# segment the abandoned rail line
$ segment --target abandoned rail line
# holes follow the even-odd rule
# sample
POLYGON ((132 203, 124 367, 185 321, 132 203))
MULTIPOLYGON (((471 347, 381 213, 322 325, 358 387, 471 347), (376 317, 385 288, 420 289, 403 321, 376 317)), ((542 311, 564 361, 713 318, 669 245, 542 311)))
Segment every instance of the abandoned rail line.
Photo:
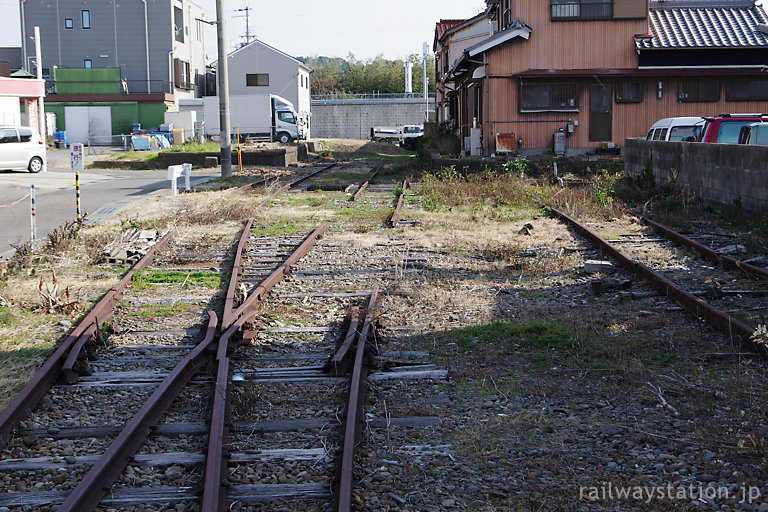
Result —
MULTIPOLYGON (((369 372, 381 296, 393 273, 376 261, 349 261, 347 269, 338 267, 338 246, 328 246, 304 263, 330 226, 323 224, 304 237, 295 234, 260 236, 252 220, 247 222, 234 246, 188 244, 168 233, 99 301, 0 416, 0 448, 5 448, 0 470, 18 484, 0 495, 0 507, 81 512, 106 507, 179 504, 186 510, 221 511, 236 503, 244 505, 282 500, 324 502, 342 512, 351 510, 355 485, 355 452, 364 428, 436 425, 441 421, 433 417, 366 417, 366 390, 369 380, 384 386, 393 380, 445 378, 446 372, 428 366, 405 365, 405 371, 397 371, 397 362, 386 363, 386 371, 369 372), (326 318, 324 325, 269 330, 259 318, 267 303, 309 318, 326 318), (355 277, 360 292, 334 293, 339 274, 355 277), (173 321, 155 321, 155 312, 169 308, 176 313, 173 321), (293 274, 299 263, 306 267, 293 274)), ((333 167, 328 166, 279 188, 261 207, 282 192, 333 167)))

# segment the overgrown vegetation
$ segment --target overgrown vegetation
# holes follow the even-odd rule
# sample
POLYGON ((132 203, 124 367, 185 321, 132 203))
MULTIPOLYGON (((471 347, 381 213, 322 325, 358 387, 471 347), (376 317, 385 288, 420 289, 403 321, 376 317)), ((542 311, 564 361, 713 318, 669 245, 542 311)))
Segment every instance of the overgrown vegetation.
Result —
POLYGON ((461 348, 470 349, 473 345, 491 342, 504 342, 542 349, 569 349, 575 345, 576 340, 571 329, 559 323, 546 323, 532 322, 514 323, 502 321, 495 321, 485 325, 476 325, 450 332, 451 337, 461 348))
POLYGON ((281 221, 260 221, 254 222, 251 228, 251 232, 256 236, 263 237, 273 237, 290 235, 298 233, 302 233, 308 231, 308 224, 306 224, 294 221, 281 221))
POLYGON ((169 317, 199 309, 198 306, 186 303, 170 303, 168 304, 149 304, 143 305, 130 312, 126 316, 144 318, 148 318, 169 317))
POLYGON ((518 174, 518 175, 522 176, 529 173, 531 169, 530 162, 526 158, 522 157, 518 157, 503 163, 502 168, 505 172, 518 174))
MULTIPOLYGON (((521 175, 520 171, 508 172, 495 172, 491 170, 472 173, 462 173, 452 165, 437 171, 427 172, 423 175, 421 189, 422 207, 428 211, 436 211, 458 209, 475 213, 497 220, 518 220, 538 213, 543 206, 552 206, 578 216, 615 217, 622 208, 613 202, 613 185, 620 176, 605 171, 592 178, 588 188, 577 188, 563 187, 544 178, 536 179, 521 175)), ((526 163, 512 164, 518 169, 526 169, 526 163)), ((519 159, 512 162, 528 162, 519 159)))
POLYGON ((194 142, 187 142, 181 145, 165 149, 160 152, 219 152, 221 149, 220 142, 207 141, 202 143, 194 142))
POLYGON ((210 271, 185 271, 143 270, 133 275, 133 284, 136 289, 140 290, 159 285, 167 285, 180 286, 184 288, 199 287, 210 288, 214 289, 224 285, 229 279, 229 273, 222 273, 210 271))

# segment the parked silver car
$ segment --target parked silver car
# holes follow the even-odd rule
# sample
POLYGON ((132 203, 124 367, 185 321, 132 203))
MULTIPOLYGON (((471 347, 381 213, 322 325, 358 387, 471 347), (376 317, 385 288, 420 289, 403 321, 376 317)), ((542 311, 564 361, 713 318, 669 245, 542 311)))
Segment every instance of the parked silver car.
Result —
POLYGON ((46 159, 46 147, 37 130, 29 127, 0 125, 0 169, 26 169, 34 173, 40 172, 44 168, 46 159))

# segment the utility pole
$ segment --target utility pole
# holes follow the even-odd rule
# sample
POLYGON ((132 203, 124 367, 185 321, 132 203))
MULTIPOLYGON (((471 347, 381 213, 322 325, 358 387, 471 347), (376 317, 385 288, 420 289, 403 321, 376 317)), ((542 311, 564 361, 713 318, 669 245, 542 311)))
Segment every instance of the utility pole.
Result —
MULTIPOLYGON (((36 71, 37 79, 42 81, 43 79, 42 57, 40 31, 39 26, 34 26, 34 33, 36 56, 36 71)), ((46 142, 46 125, 44 103, 44 96, 40 96, 38 99, 38 129, 41 139, 45 145, 46 142)), ((47 173, 47 165, 43 165, 43 171, 47 173)))
POLYGON ((245 16, 235 16, 240 18, 245 17, 246 21, 246 27, 245 44, 242 46, 248 45, 251 41, 251 37, 249 27, 249 12, 253 9, 248 6, 234 10, 237 12, 245 12, 245 16))
POLYGON ((231 155, 230 126, 229 96, 228 83, 228 73, 226 40, 226 28, 224 18, 224 0, 216 0, 217 26, 218 62, 217 68, 219 91, 218 89, 220 114, 221 172, 221 177, 226 178, 232 176, 231 155))
POLYGON ((429 55, 429 46, 427 42, 423 42, 423 56, 422 60, 423 68, 423 92, 425 104, 425 122, 429 122, 428 105, 428 86, 427 67, 427 62, 429 55))

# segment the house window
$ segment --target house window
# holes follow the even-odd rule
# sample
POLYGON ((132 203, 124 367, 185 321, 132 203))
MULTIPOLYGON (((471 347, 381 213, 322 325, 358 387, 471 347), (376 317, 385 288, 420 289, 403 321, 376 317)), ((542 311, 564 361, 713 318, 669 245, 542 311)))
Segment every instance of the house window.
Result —
POLYGON ((246 74, 246 86, 269 86, 269 74, 264 74, 259 73, 255 74, 246 74))
POLYGON ((82 28, 85 29, 90 29, 91 27, 90 12, 89 10, 83 10, 82 12, 81 10, 82 22, 82 28))
POLYGON ((715 102, 719 100, 720 96, 720 89, 718 80, 695 79, 693 80, 681 80, 678 84, 678 102, 715 102))
POLYGON ((641 103, 643 98, 642 89, 642 82, 621 82, 616 84, 615 93, 615 99, 616 103, 641 103))
POLYGON ((183 61, 177 58, 175 58, 173 62, 174 66, 174 83, 176 88, 188 90, 194 89, 191 80, 191 67, 189 62, 183 61))
POLYGON ((72 30, 74 27, 74 23, 72 18, 66 18, 65 21, 65 29, 70 30, 72 30))
POLYGON ((740 79, 727 82, 726 87, 726 97, 728 101, 763 101, 768 100, 768 79, 740 79))
POLYGON ((573 112, 579 112, 579 101, 580 89, 578 84, 574 83, 553 83, 551 84, 520 84, 520 112, 527 112, 556 111, 573 112))
POLYGON ((84 62, 84 68, 87 69, 91 69, 92 67, 92 60, 90 59, 86 59, 82 62, 84 62))
POLYGON ((175 40, 179 42, 184 42, 184 27, 183 10, 177 7, 174 7, 174 28, 175 40))
POLYGON ((613 0, 551 0, 551 20, 587 20, 610 19, 613 17, 613 0))

